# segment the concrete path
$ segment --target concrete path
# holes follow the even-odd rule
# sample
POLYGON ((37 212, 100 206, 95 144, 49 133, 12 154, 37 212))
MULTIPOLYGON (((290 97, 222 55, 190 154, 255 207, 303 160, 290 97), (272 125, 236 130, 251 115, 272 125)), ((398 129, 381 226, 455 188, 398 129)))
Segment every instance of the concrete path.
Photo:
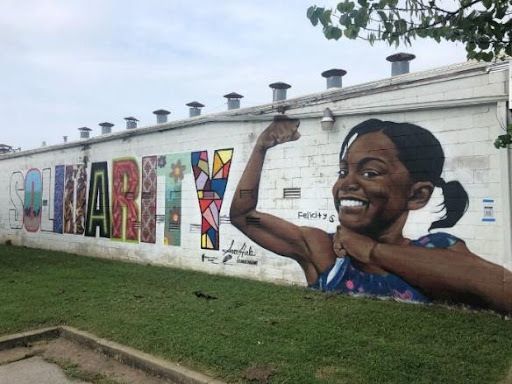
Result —
POLYGON ((193 371, 177 363, 170 362, 123 345, 97 337, 89 333, 65 326, 61 326, 29 331, 7 336, 0 336, 0 384, 92 384, 81 381, 66 378, 63 370, 57 365, 47 362, 54 361, 61 365, 70 363, 75 364, 78 371, 84 373, 99 374, 119 382, 137 384, 175 384, 179 383, 196 384, 225 384, 225 383, 198 372, 193 371))
POLYGON ((0 366, 0 384, 87 384, 86 382, 80 381, 73 381, 67 378, 61 369, 61 368, 54 364, 48 363, 40 357, 36 356, 0 366))

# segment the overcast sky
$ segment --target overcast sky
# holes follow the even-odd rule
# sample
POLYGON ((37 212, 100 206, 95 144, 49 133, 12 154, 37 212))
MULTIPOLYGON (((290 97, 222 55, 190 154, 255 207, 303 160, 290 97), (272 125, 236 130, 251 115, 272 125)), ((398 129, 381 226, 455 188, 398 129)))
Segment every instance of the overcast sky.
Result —
POLYGON ((320 0, 261 0, 257 1, 205 0, 198 2, 175 0, 116 1, 98 0, 0 0, 0 113, 3 119, 0 142, 24 149, 39 147, 44 139, 49 145, 62 142, 62 135, 68 135, 70 140, 78 140, 78 127, 87 126, 93 129, 92 135, 100 134, 98 123, 105 121, 114 123, 114 131, 125 129, 124 116, 136 116, 140 121, 139 126, 152 125, 156 121, 152 111, 161 108, 171 110, 170 120, 186 118, 188 114, 186 103, 196 100, 206 105, 202 113, 220 112, 226 109, 224 94, 234 91, 243 94, 242 108, 271 102, 271 91, 267 84, 277 81, 284 81, 292 85, 288 97, 300 96, 324 90, 326 81, 319 74, 329 68, 343 68, 348 72, 343 81, 346 86, 390 77, 390 66, 384 57, 398 51, 413 52, 417 57, 411 64, 411 72, 466 61, 463 45, 417 40, 412 47, 395 49, 384 44, 370 45, 363 41, 342 40, 326 41, 319 27, 313 28, 305 15, 309 5, 334 5, 336 1, 320 0))

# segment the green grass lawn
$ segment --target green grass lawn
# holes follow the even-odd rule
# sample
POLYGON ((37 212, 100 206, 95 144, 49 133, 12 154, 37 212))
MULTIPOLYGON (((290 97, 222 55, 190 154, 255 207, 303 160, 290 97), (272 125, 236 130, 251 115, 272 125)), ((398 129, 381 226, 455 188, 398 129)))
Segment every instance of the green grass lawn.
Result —
POLYGON ((229 382, 244 382, 248 368, 272 369, 271 383, 493 383, 504 382, 512 362, 512 322, 491 313, 471 313, 460 309, 408 304, 317 293, 303 288, 289 287, 160 267, 139 265, 84 257, 64 253, 1 245, 0 250, 0 335, 46 326, 63 324, 72 326, 213 375, 229 382), (213 301, 196 297, 196 290, 219 298, 213 301))

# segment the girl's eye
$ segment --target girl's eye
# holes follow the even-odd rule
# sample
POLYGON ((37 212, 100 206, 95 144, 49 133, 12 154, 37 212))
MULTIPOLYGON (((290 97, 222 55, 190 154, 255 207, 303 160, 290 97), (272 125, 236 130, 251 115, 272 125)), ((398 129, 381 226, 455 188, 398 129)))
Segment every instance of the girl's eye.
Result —
POLYGON ((347 176, 348 174, 348 170, 344 169, 342 169, 338 171, 339 178, 343 178, 347 176))
POLYGON ((372 170, 365 170, 362 172, 362 176, 366 178, 371 178, 379 176, 379 172, 372 170))

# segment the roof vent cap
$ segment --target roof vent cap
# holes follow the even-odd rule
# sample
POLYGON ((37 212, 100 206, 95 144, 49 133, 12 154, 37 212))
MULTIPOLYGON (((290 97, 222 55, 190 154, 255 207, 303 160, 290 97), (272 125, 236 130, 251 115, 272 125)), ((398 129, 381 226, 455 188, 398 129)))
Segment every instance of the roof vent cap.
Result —
POLYGON ((287 94, 287 89, 291 88, 291 85, 288 84, 283 82, 277 82, 269 84, 269 87, 272 88, 273 92, 273 102, 282 101, 282 100, 286 100, 287 94))
POLYGON ((244 97, 244 96, 235 92, 231 92, 231 93, 224 95, 223 97, 227 98, 228 102, 228 110, 239 109, 240 107, 240 99, 244 97))
POLYGON ((190 107, 189 110, 189 117, 195 117, 201 115, 201 108, 205 107, 204 106, 203 104, 196 101, 192 101, 194 102, 187 103, 186 106, 190 107))
POLYGON ((90 131, 92 131, 92 129, 87 127, 80 127, 78 129, 80 133, 80 138, 83 139, 89 139, 90 135, 90 131))
POLYGON ((155 114, 157 118, 157 124, 159 124, 166 123, 168 119, 168 115, 171 113, 169 111, 162 109, 157 110, 153 111, 153 114, 155 114))
POLYGON ((400 52, 387 57, 386 60, 392 63, 391 72, 391 76, 396 76, 409 73, 409 62, 417 57, 413 54, 408 53, 400 52))
POLYGON ((124 119, 126 122, 126 129, 133 129, 137 128, 137 122, 140 121, 136 118, 131 116, 127 117, 124 118, 124 119))
POLYGON ((115 125, 109 122, 102 122, 104 123, 99 123, 99 125, 101 128, 101 133, 102 135, 109 134, 111 133, 112 127, 115 125))
POLYGON ((330 69, 321 73, 321 77, 322 76, 326 78, 326 87, 327 89, 334 88, 342 88, 342 77, 347 73, 345 70, 341 69, 330 69))

